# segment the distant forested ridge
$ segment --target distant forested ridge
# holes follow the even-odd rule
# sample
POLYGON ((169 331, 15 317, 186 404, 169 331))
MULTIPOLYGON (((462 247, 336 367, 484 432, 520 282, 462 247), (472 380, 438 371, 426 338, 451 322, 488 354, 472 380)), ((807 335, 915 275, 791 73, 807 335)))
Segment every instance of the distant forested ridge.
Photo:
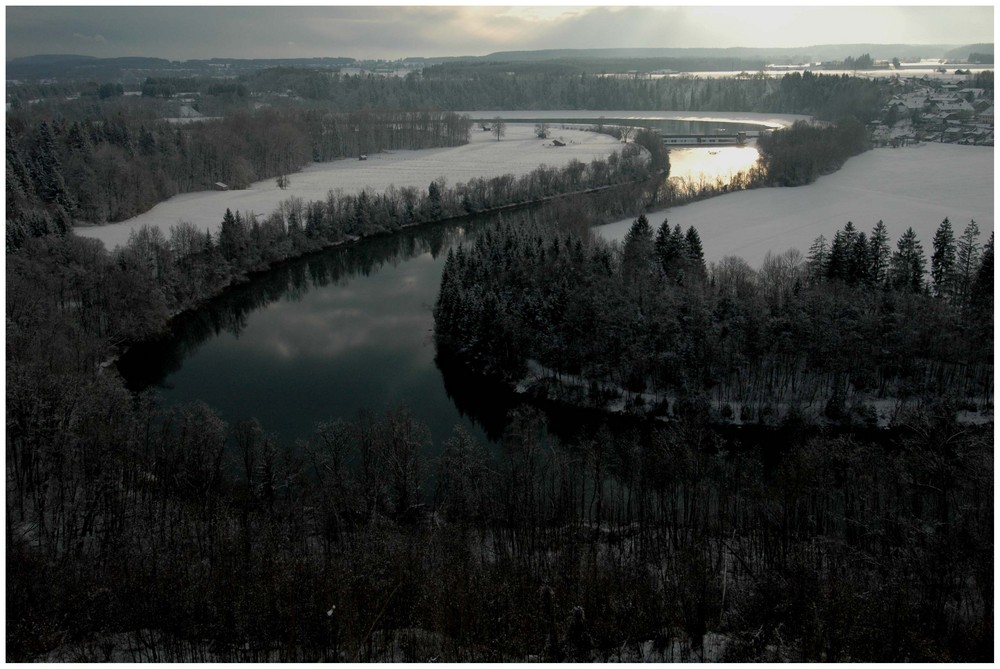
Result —
POLYGON ((478 237, 474 245, 449 252, 434 313, 437 344, 482 373, 518 383, 527 378, 540 378, 536 391, 547 397, 549 384, 564 401, 599 408, 618 402, 638 414, 673 415, 695 407, 725 420, 773 422, 793 414, 875 422, 877 401, 929 401, 949 397, 977 408, 992 406, 992 239, 982 248, 974 222, 966 238, 966 259, 946 271, 953 277, 961 264, 963 293, 927 295, 922 247, 911 230, 902 235, 894 252, 880 223, 869 238, 850 224, 828 244, 819 239, 807 259, 797 251, 769 257, 757 271, 735 256, 706 266, 697 230, 662 223, 656 230, 640 215, 621 245, 611 245, 583 233, 501 226, 478 237))
POLYGON ((250 90, 289 90, 307 101, 322 101, 339 109, 360 108, 436 108, 458 110, 539 110, 564 109, 617 110, 730 111, 810 114, 834 122, 849 113, 865 123, 876 117, 891 94, 884 83, 857 77, 792 73, 779 79, 753 74, 729 78, 669 77, 655 78, 601 75, 575 72, 570 65, 559 63, 526 63, 458 62, 428 67, 420 74, 413 73, 402 78, 337 75, 301 69, 271 69, 247 75, 239 80, 250 90))
POLYGON ((217 58, 174 61, 153 57, 121 57, 101 58, 68 54, 45 54, 11 59, 7 63, 7 78, 16 80, 56 79, 70 81, 86 81, 96 79, 134 80, 146 76, 209 76, 230 75, 281 67, 293 67, 331 72, 350 67, 371 70, 392 70, 444 64, 493 62, 508 65, 543 62, 568 63, 578 72, 652 71, 667 67, 686 72, 713 70, 759 70, 767 63, 784 64, 839 61, 865 51, 873 58, 884 60, 900 57, 959 60, 971 53, 993 54, 993 44, 950 45, 876 44, 842 44, 838 45, 817 45, 789 48, 637 48, 543 49, 528 51, 502 51, 476 57, 410 57, 399 60, 360 60, 348 57, 282 58, 217 58))

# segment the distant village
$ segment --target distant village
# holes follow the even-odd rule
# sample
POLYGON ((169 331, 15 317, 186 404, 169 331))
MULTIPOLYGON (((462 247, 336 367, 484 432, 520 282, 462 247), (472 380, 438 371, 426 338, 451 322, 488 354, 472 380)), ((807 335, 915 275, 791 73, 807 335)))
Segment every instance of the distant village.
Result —
POLYGON ((994 146, 994 112, 993 91, 982 88, 975 88, 957 83, 944 83, 922 79, 905 79, 894 84, 899 90, 884 107, 882 119, 869 124, 872 140, 876 146, 902 146, 922 142, 939 142, 975 145, 994 146))

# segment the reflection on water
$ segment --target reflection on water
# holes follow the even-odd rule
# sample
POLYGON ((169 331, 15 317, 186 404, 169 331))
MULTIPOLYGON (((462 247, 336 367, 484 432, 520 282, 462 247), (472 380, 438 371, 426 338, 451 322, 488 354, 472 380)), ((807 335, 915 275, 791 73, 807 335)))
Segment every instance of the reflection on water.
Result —
POLYGON ((447 249, 467 236, 464 228, 456 224, 431 226, 415 231, 372 239, 282 265, 209 303, 202 309, 177 321, 171 339, 133 347, 118 366, 133 390, 156 385, 166 404, 203 400, 231 423, 254 416, 286 442, 308 436, 316 422, 339 418, 350 419, 363 409, 379 411, 404 403, 431 428, 435 444, 443 444, 456 423, 463 422, 477 435, 482 432, 459 414, 445 392, 434 359, 432 310, 447 249))
POLYGON ((718 178, 727 183, 734 174, 748 170, 756 164, 759 154, 755 144, 745 146, 731 146, 676 148, 670 148, 670 170, 671 180, 695 183, 714 183, 718 178))

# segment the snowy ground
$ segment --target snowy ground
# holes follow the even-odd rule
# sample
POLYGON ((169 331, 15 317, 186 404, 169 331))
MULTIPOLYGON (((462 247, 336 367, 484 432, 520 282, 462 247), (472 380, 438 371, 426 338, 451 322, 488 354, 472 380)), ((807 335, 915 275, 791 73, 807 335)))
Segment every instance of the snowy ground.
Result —
POLYGON ((574 158, 586 163, 596 158, 603 158, 622 146, 615 139, 607 135, 577 130, 552 129, 551 138, 562 138, 566 147, 554 147, 552 141, 536 138, 533 124, 508 123, 503 139, 498 142, 492 134, 473 127, 469 144, 457 147, 371 154, 365 162, 352 159, 310 165, 301 172, 289 175, 290 185, 285 191, 278 188, 274 179, 257 182, 245 190, 196 192, 179 195, 157 205, 148 212, 119 223, 75 228, 77 235, 98 238, 110 249, 126 243, 132 230, 147 225, 158 227, 168 236, 170 227, 183 220, 215 233, 226 209, 268 215, 283 201, 295 195, 306 201, 325 199, 329 189, 357 192, 365 188, 378 192, 386 190, 389 186, 427 188, 431 181, 443 177, 450 186, 477 177, 491 177, 506 174, 525 175, 542 164, 562 166, 574 158))
MULTIPOLYGON (((700 233, 707 261, 716 261, 727 255, 738 255, 757 268, 769 249, 779 253, 795 247, 805 254, 814 239, 822 234, 828 239, 849 220, 867 234, 880 218, 888 227, 892 248, 908 226, 913 226, 929 259, 934 231, 945 217, 950 218, 957 237, 972 218, 976 221, 981 232, 980 243, 985 243, 994 227, 994 156, 992 147, 963 146, 951 144, 927 144, 914 147, 876 149, 850 159, 842 169, 807 186, 791 188, 767 188, 733 193, 647 215, 655 228, 666 218, 685 229, 692 224, 700 233)), ((632 222, 632 217, 596 229, 604 238, 622 240, 632 222)))

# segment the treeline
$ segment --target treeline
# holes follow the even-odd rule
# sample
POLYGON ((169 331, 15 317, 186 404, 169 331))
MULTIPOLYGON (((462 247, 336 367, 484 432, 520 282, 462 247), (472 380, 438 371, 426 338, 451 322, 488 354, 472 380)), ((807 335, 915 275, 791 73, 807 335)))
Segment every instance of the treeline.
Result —
MULTIPOLYGON (((222 81, 212 77, 149 77, 143 83, 141 104, 159 110, 178 93, 197 94, 197 104, 202 113, 222 115, 248 110, 261 100, 278 108, 315 108, 330 112, 399 109, 405 110, 594 109, 619 110, 730 111, 810 114, 831 122, 852 114, 864 123, 877 118, 892 92, 884 82, 844 75, 793 73, 777 78, 754 72, 729 78, 704 78, 689 75, 654 78, 579 72, 576 65, 553 62, 545 64, 458 63, 435 66, 401 77, 343 74, 305 68, 277 67, 242 75, 236 80, 222 81)), ((38 98, 44 98, 39 106, 80 107, 79 102, 54 102, 73 93, 97 94, 94 83, 77 86, 59 85, 19 85, 7 91, 15 110, 29 112, 38 98)), ((748 68, 732 67, 733 72, 748 68)))
POLYGON ((767 257, 759 271, 732 256, 706 267, 696 229, 671 228, 665 220, 656 232, 641 215, 619 246, 573 231, 562 233, 538 228, 501 226, 478 237, 474 245, 448 254, 434 313, 436 343, 482 373, 516 383, 536 378, 533 393, 599 409, 617 405, 641 414, 679 415, 693 406, 712 413, 716 420, 772 423, 789 415, 875 425, 880 399, 894 410, 901 404, 952 396, 973 409, 992 405, 992 238, 983 249, 969 231, 962 259, 943 269, 949 286, 962 285, 966 299, 937 299, 924 292, 922 259, 912 229, 903 234, 891 255, 884 226, 877 226, 869 240, 850 225, 835 236, 834 250, 817 241, 807 262, 797 250, 767 257))
POLYGON ((764 58, 689 57, 582 57, 577 55, 572 57, 558 57, 541 60, 515 60, 507 61, 485 60, 459 60, 437 64, 423 69, 422 73, 426 78, 443 79, 491 74, 540 75, 599 75, 648 77, 650 73, 662 70, 672 70, 678 72, 688 72, 696 75, 700 72, 759 72, 767 65, 764 58), (637 73, 633 74, 619 74, 615 73, 637 73))
POLYGON ((182 93, 195 94, 206 94, 214 97, 223 96, 231 96, 242 99, 249 97, 249 91, 245 84, 233 81, 203 78, 179 77, 148 77, 143 82, 140 89, 142 97, 153 97, 170 98, 182 93))
POLYGON ((887 228, 880 220, 868 236, 850 222, 836 232, 829 244, 822 234, 812 243, 807 262, 808 275, 811 282, 835 281, 871 288, 891 289, 932 295, 953 304, 962 311, 976 310, 984 313, 992 307, 992 287, 994 238, 992 233, 984 246, 979 243, 980 232, 975 220, 969 222, 957 240, 949 218, 944 218, 933 238, 929 269, 923 246, 911 227, 899 237, 895 251, 890 253, 887 228))
POLYGON ((293 172, 312 161, 323 161, 386 150, 458 145, 468 141, 469 120, 452 113, 368 111, 344 114, 309 111, 268 111, 237 113, 218 119, 179 125, 123 113, 76 121, 26 114, 7 117, 7 248, 16 248, 28 237, 69 230, 74 220, 101 223, 127 219, 178 193, 206 189, 218 181, 232 188, 244 188, 254 181, 293 172))
POLYGON ((864 123, 876 118, 891 94, 885 83, 844 75, 789 74, 779 79, 756 74, 733 78, 666 77, 655 79, 569 73, 563 69, 527 70, 509 74, 509 70, 494 64, 470 65, 441 65, 401 78, 335 74, 290 68, 261 71, 240 79, 250 90, 260 93, 288 90, 307 101, 321 102, 342 110, 365 108, 438 108, 458 110, 535 109, 575 109, 707 111, 743 111, 810 114, 832 122, 851 114, 864 123))
POLYGON ((817 74, 808 71, 801 73, 790 73, 781 78, 778 90, 768 101, 771 111, 785 111, 813 115, 825 121, 836 121, 853 116, 863 124, 880 117, 882 109, 891 95, 889 84, 866 78, 817 74))

